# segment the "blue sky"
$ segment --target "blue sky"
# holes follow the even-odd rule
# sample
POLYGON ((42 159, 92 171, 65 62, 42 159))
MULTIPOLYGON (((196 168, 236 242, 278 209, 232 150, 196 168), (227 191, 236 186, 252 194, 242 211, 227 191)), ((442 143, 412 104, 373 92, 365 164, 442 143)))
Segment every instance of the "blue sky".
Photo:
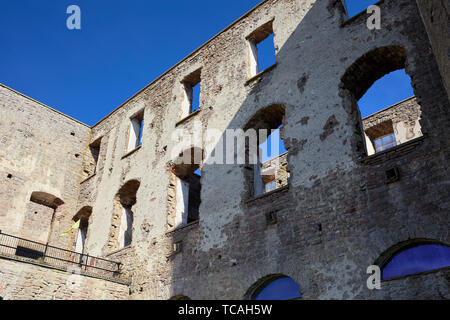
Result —
POLYGON ((381 0, 345 0, 345 2, 347 6, 347 10, 350 17, 354 16, 362 11, 366 10, 369 6, 375 4, 381 0))
MULTIPOLYGON (((180 0, 173 2, 138 0, 119 1, 93 0, 2 0, 0 6, 0 42, 2 46, 0 53, 0 82, 89 125, 93 125, 149 83, 260 2, 262 0, 232 0, 225 2, 205 0, 192 1, 180 0), (77 4, 81 9, 81 30, 70 30, 66 28, 67 6, 77 4)), ((368 4, 375 2, 367 0, 347 0, 349 6, 360 11, 368 4)), ((404 86, 398 79, 393 82, 398 91, 403 91, 404 86)), ((379 105, 376 99, 368 97, 368 104, 379 105)), ((387 105, 397 102, 385 98, 387 105)), ((385 89, 392 86, 380 85, 385 89)))
POLYGON ((0 4, 0 82, 87 124, 92 125, 98 121, 138 91, 260 2, 260 0, 233 0, 222 2, 208 0, 186 1, 178 0, 174 2, 164 1, 132 0, 125 1, 87 0, 2 0, 0 4), (66 27, 66 8, 74 3, 81 8, 81 30, 70 31, 66 27))

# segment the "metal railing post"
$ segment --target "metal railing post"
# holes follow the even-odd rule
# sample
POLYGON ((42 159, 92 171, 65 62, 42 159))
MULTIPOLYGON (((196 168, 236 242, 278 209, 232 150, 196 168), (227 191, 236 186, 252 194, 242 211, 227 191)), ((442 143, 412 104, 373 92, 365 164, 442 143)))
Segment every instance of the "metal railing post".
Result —
POLYGON ((87 270, 88 264, 89 254, 86 254, 85 270, 86 272, 87 270))
POLYGON ((47 242, 45 246, 44 252, 43 256, 45 260, 46 255, 47 257, 47 252, 49 243, 47 242))

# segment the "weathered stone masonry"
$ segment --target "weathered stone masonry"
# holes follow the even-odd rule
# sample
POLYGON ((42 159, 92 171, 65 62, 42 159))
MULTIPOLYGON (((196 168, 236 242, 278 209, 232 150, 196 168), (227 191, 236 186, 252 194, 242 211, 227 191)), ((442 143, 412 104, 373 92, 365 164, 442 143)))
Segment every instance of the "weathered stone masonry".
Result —
MULTIPOLYGON (((426 4, 410 0, 384 0, 379 3, 383 13, 382 30, 367 30, 365 12, 347 21, 342 3, 337 0, 269 0, 262 3, 139 92, 91 128, 66 117, 0 85, 0 180, 0 226, 6 233, 21 234, 32 192, 45 192, 65 202, 57 207, 49 242, 71 249, 74 239, 57 239, 54 235, 72 225, 74 216, 83 208, 92 206, 86 248, 89 254, 121 261, 132 282, 127 292, 120 286, 111 293, 101 293, 93 298, 168 299, 180 295, 196 299, 243 299, 253 285, 269 275, 287 275, 299 283, 305 299, 446 299, 450 297, 448 269, 384 282, 381 290, 368 291, 366 269, 387 249, 407 240, 430 239, 449 245, 449 208, 450 108, 442 40, 442 30, 422 19, 426 4), (245 129, 259 111, 270 106, 282 106, 284 111, 283 139, 287 150, 283 167, 284 186, 257 198, 251 196, 246 165, 201 164, 199 220, 173 230, 169 214, 173 181, 172 152, 176 144, 171 137, 175 128, 198 133, 195 123, 200 122, 202 129, 245 129), (402 67, 411 78, 415 98, 376 114, 366 122, 361 120, 356 101, 381 76, 402 67), (272 21, 276 54, 276 66, 248 80, 248 47, 246 37, 272 21), (384 117, 407 125, 400 128, 409 141, 389 150, 368 157, 363 133, 384 121, 384 117), (132 245, 118 249, 112 235, 117 231, 118 193, 130 180, 139 183, 133 206, 132 245), (201 74, 200 110, 183 120, 180 110, 185 90, 182 81, 199 70, 201 74), (128 150, 131 118, 143 112, 144 123, 142 144, 133 150, 128 150), (386 171, 396 167, 401 178, 393 183, 386 183, 386 171), (276 224, 267 224, 267 213, 276 214, 276 224), (174 243, 181 243, 181 252, 173 253, 174 243)), ((85 281, 80 291, 95 288, 101 284, 85 281)), ((0 275, 10 274, 8 266, 0 259, 0 275)), ((439 23, 443 23, 439 0, 433 0, 439 13, 439 23)), ((11 293, 6 298, 32 297, 11 293)), ((206 141, 194 146, 205 151, 206 141)), ((43 298, 61 298, 45 294, 43 298)))

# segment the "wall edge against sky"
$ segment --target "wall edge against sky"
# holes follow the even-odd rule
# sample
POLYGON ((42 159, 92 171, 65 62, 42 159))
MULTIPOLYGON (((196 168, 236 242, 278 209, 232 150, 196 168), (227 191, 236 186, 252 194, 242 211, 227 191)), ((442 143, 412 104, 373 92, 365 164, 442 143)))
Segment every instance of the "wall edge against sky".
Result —
POLYGON ((101 123, 112 115, 120 109, 126 104, 152 85, 154 84, 167 74, 189 58, 196 54, 208 44, 218 37, 218 36, 222 34, 228 30, 252 13, 257 9, 262 6, 266 3, 270 1, 275 1, 273 0, 263 0, 263 1, 248 11, 233 22, 225 28, 216 34, 211 38, 178 62, 144 87, 129 98, 100 120, 90 127, 93 128, 101 123))
POLYGON ((65 117, 80 124, 85 126, 89 128, 93 128, 92 127, 72 117, 45 104, 26 95, 18 91, 7 86, 2 83, 0 83, 0 86, 17 94, 42 106, 65 117))

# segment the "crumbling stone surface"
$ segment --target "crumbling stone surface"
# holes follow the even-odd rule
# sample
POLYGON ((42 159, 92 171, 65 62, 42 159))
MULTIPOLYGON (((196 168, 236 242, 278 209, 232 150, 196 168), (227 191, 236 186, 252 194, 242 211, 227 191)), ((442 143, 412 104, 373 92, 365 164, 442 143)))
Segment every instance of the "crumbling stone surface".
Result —
POLYGON ((81 170, 82 162, 91 138, 91 131, 89 127, 0 84, 0 222, 0 230, 5 233, 45 242, 71 249, 74 241, 71 237, 57 237, 66 230, 73 224, 72 217, 76 214, 81 179, 85 178, 81 170), (37 199, 32 199, 32 194, 38 194, 37 199), (59 199, 60 203, 53 203, 54 199, 59 199))
MULTIPOLYGON (((267 0, 139 92, 90 129, 0 86, 0 178, 9 182, 0 185, 0 225, 13 234, 22 227, 30 192, 43 189, 65 201, 62 210, 55 218, 54 231, 70 227, 74 215, 84 206, 92 206, 86 250, 92 255, 122 261, 124 273, 132 279, 129 289, 131 299, 166 299, 181 295, 196 299, 241 299, 258 280, 274 274, 285 274, 299 283, 305 299, 449 299, 448 270, 384 282, 380 291, 367 290, 367 268, 388 248, 408 239, 425 238, 449 244, 448 223, 450 196, 448 191, 450 147, 450 105, 436 58, 441 62, 442 51, 431 51, 429 37, 441 42, 440 36, 432 36, 434 28, 426 30, 415 0, 386 0, 380 4, 383 14, 382 29, 370 30, 366 27, 367 13, 347 22, 342 5, 337 0, 267 0), (167 166, 177 158, 173 153, 177 143, 171 138, 175 129, 184 129, 186 135, 214 129, 222 133, 227 129, 240 129, 258 126, 254 116, 269 106, 277 106, 284 115, 283 137, 288 152, 282 162, 284 187, 256 198, 250 197, 246 165, 202 163, 199 221, 174 230, 169 213, 174 207, 173 175, 167 166), (415 98, 396 108, 381 112, 365 122, 360 119, 357 100, 371 84, 385 73, 404 67, 412 80, 415 98), (395 148, 373 162, 368 162, 362 133, 385 117, 408 117, 400 121, 415 121, 420 109, 421 143, 397 153, 395 148), (134 206, 133 241, 130 247, 111 252, 111 226, 117 211, 117 193, 126 181, 140 181, 134 206), (245 37, 272 20, 277 65, 272 69, 247 83, 248 48, 245 37), (182 79, 201 68, 200 112, 180 122, 182 79), (127 149, 130 118, 143 110, 144 114, 142 146, 129 153, 127 149), (89 145, 101 138, 96 174, 90 177, 89 145), (386 184, 386 169, 399 168, 400 181, 386 184), (266 213, 276 214, 276 224, 267 224, 266 213), (173 253, 174 244, 182 241, 181 252, 173 253), (61 134, 49 137, 49 128, 61 134)), ((54 242, 71 249, 68 239, 54 242)), ((205 151, 201 135, 195 146, 205 151)), ((97 284, 86 283, 81 290, 88 290, 97 284)))
POLYGON ((0 295, 5 300, 125 300, 128 296, 128 286, 126 285, 89 277, 46 268, 38 266, 0 259, 0 295))

